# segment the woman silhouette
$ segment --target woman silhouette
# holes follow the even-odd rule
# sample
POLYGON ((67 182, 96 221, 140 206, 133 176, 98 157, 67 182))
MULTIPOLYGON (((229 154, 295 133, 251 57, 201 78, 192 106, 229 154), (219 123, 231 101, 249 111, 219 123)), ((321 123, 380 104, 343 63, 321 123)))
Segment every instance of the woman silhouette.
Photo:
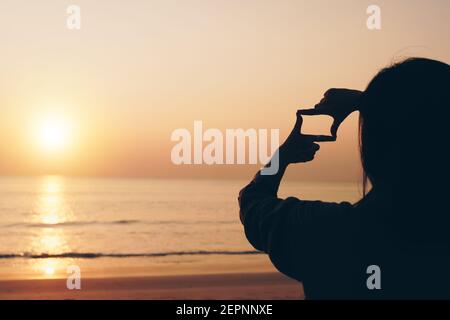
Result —
POLYGON ((448 202, 448 167, 450 162, 448 149, 450 97, 450 65, 441 62, 422 58, 412 58, 379 71, 364 92, 346 89, 330 89, 314 109, 298 111, 295 127, 278 151, 280 167, 278 173, 272 176, 257 174, 253 181, 242 190, 239 196, 240 214, 247 238, 256 249, 266 252, 275 266, 283 273, 303 283, 306 298, 395 299, 414 298, 450 298, 450 212, 448 202), (333 117, 332 138, 336 138, 339 125, 353 111, 360 111, 360 150, 364 173, 364 197, 356 204, 306 201, 295 198, 279 199, 276 194, 287 165, 312 160, 319 149, 317 142, 331 140, 326 137, 301 134, 302 115, 326 114, 333 117), (371 191, 365 192, 370 182, 371 191))

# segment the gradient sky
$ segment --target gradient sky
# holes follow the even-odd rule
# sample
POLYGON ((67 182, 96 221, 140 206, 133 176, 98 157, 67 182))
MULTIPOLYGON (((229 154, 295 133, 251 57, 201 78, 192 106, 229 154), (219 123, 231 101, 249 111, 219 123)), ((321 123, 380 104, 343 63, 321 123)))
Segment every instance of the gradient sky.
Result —
MULTIPOLYGON (((140 0, 72 0, 1 0, 0 5, 0 37, 1 41, 0 82, 0 175, 57 174, 99 176, 125 176, 181 178, 248 178, 257 166, 175 166, 170 162, 171 132, 179 127, 192 130, 193 120, 202 120, 207 128, 280 128, 283 139, 293 125, 296 108, 313 106, 329 87, 348 87, 363 89, 380 68, 408 56, 426 56, 450 62, 450 45, 448 41, 450 2, 445 0, 422 0, 370 1, 354 0, 334 1, 194 0, 162 1, 140 0), (42 114, 59 114, 70 120, 73 127, 71 144, 60 154, 48 154, 37 148, 32 128, 42 114), (70 32, 66 27, 66 7, 71 4, 80 5, 82 12, 82 30, 70 32), (382 31, 371 31, 366 28, 366 7, 371 4, 380 5, 382 12, 382 31)), ((357 143, 357 117, 355 113, 341 128, 338 143, 324 145, 315 162, 289 169, 289 177, 313 180, 358 180, 361 174, 357 143)), ((314 123, 324 128, 325 122, 321 120, 314 123)))

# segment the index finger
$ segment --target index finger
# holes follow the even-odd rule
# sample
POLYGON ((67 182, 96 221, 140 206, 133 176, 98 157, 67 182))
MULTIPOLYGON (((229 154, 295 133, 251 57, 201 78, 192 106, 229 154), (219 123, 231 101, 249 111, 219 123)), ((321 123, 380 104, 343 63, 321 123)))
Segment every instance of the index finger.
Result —
POLYGON ((332 136, 320 135, 308 135, 310 134, 304 135, 302 134, 303 137, 306 137, 312 141, 317 142, 332 142, 336 141, 336 137, 332 136))
POLYGON ((299 110, 297 111, 297 115, 324 115, 324 114, 323 110, 317 109, 302 109, 304 110, 299 110))

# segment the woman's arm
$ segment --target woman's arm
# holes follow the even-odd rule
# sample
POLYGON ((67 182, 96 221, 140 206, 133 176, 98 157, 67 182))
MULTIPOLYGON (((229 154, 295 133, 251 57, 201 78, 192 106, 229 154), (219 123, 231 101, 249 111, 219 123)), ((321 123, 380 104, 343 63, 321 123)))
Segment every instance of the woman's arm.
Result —
MULTIPOLYGON (((239 194, 240 215, 248 241, 257 249, 268 253, 273 263, 280 271, 297 280, 302 280, 305 266, 305 257, 317 255, 317 251, 325 248, 330 249, 345 236, 334 237, 333 233, 343 234, 340 225, 348 227, 348 212, 351 207, 350 203, 326 203, 318 201, 304 201, 294 198, 280 199, 277 195, 280 183, 289 164, 311 161, 320 147, 314 142, 327 141, 335 141, 337 134, 337 129, 344 119, 352 112, 356 110, 357 101, 361 95, 360 91, 344 89, 331 89, 325 93, 324 99, 312 110, 305 110, 297 112, 297 121, 290 135, 280 148, 271 161, 278 161, 278 171, 271 175, 262 175, 260 171, 250 184, 245 187, 239 194), (305 135, 301 135, 302 114, 308 115, 325 114, 332 116, 335 120, 331 129, 332 137, 305 135)), ((268 167, 274 167, 269 162, 268 167)))
POLYGON ((327 136, 305 135, 301 134, 301 128, 303 120, 301 115, 298 111, 296 122, 290 134, 285 141, 274 154, 271 160, 265 167, 270 168, 277 167, 272 165, 273 161, 278 163, 278 169, 273 175, 262 174, 262 171, 259 171, 250 184, 240 191, 239 198, 239 203, 241 210, 241 220, 244 224, 245 214, 248 208, 261 201, 277 198, 277 195, 280 183, 289 164, 307 162, 313 160, 316 153, 321 147, 315 142, 334 141, 333 137, 327 136))
MULTIPOLYGON (((280 271, 298 280, 300 276, 300 266, 296 255, 292 255, 293 250, 297 252, 305 233, 299 232, 298 227, 307 213, 308 202, 304 202, 295 198, 281 199, 277 197, 279 185, 289 164, 311 161, 320 147, 314 141, 331 141, 331 137, 303 135, 300 133, 302 121, 302 117, 298 114, 296 123, 290 135, 275 154, 271 161, 278 161, 278 171, 272 175, 263 175, 260 171, 250 183, 239 193, 240 217, 245 229, 246 235, 249 241, 256 249, 268 253, 272 261, 280 271)), ((266 167, 272 167, 270 162, 266 167)))

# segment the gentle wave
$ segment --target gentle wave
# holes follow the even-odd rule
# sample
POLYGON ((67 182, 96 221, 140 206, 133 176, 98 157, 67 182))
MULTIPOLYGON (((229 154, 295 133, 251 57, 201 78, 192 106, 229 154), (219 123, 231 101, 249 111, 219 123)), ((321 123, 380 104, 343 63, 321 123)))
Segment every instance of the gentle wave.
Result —
POLYGON ((262 252, 256 251, 180 251, 178 252, 171 252, 149 253, 87 253, 71 252, 56 254, 44 254, 46 253, 36 254, 27 253, 19 254, 0 254, 0 259, 14 259, 18 258, 31 259, 38 259, 61 258, 82 258, 86 259, 105 258, 116 258, 151 257, 183 256, 200 255, 252 255, 263 254, 262 252))
POLYGON ((232 224, 237 222, 235 221, 154 221, 132 220, 118 220, 114 221, 70 221, 51 224, 43 223, 17 223, 7 224, 0 227, 7 228, 21 227, 30 228, 50 228, 67 227, 78 226, 101 225, 116 225, 137 224, 156 225, 175 224, 182 225, 205 224, 232 224))

